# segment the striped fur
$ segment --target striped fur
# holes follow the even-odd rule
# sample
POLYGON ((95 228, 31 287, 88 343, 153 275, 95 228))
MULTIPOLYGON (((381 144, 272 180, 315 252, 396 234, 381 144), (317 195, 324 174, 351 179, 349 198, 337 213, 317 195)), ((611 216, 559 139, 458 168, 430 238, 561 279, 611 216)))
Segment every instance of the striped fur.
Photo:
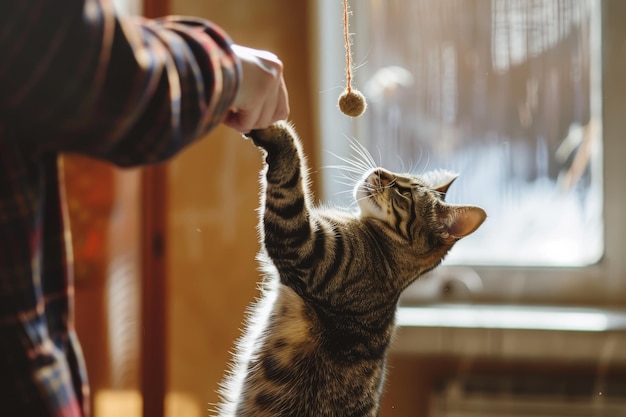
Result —
POLYGON ((486 217, 483 210, 477 207, 448 205, 442 199, 454 177, 441 172, 421 177, 395 174, 378 168, 365 173, 354 191, 361 210, 355 214, 313 207, 308 186, 306 162, 294 128, 285 122, 280 122, 267 129, 250 133, 254 143, 266 151, 266 164, 260 213, 260 234, 263 246, 259 257, 265 275, 261 299, 250 311, 246 332, 239 342, 233 368, 222 386, 222 402, 218 408, 219 416, 361 417, 377 415, 385 371, 385 357, 393 333, 396 308, 400 293, 423 273, 435 267, 458 239, 474 231, 486 217), (440 185, 435 183, 438 176, 446 177, 440 185))

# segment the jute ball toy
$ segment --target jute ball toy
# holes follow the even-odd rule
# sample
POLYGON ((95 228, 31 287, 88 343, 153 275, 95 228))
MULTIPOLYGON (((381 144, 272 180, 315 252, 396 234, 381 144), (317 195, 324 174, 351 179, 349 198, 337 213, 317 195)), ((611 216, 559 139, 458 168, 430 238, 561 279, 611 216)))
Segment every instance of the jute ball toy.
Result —
POLYGON ((357 117, 364 113, 367 107, 366 99, 362 93, 352 87, 352 68, 349 29, 349 16, 347 0, 343 0, 343 17, 344 39, 346 54, 346 87, 338 99, 338 107, 344 114, 350 117, 357 117))
POLYGON ((343 113, 348 116, 353 117, 357 117, 364 113, 367 107, 366 99, 363 94, 359 91, 355 89, 350 89, 346 88, 343 92, 338 99, 338 106, 343 113))

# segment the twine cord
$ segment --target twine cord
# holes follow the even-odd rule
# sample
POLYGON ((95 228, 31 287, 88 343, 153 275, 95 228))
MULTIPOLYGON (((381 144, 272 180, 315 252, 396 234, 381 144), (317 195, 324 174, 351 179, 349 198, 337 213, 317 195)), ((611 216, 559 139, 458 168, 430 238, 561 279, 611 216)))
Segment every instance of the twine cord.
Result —
POLYGON ((352 73, 351 54, 351 50, 349 28, 349 15, 348 0, 343 0, 343 18, 344 36, 344 40, 346 55, 346 89, 348 92, 352 92, 352 73))

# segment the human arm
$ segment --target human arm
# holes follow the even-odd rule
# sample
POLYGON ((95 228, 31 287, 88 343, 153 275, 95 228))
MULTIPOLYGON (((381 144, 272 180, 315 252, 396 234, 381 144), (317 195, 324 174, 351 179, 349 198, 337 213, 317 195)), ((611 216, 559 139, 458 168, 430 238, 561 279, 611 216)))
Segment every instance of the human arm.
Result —
MULTIPOLYGON (((17 2, 0 2, 0 121, 20 131, 34 151, 74 151, 106 159, 121 165, 136 165, 163 160, 206 133, 223 121, 235 128, 247 128, 247 125, 227 121, 230 110, 244 92, 255 88, 243 88, 246 82, 254 81, 254 77, 242 74, 241 60, 234 51, 231 42, 222 30, 207 21, 170 17, 157 20, 118 17, 108 2, 97 0, 21 0, 17 2)), ((242 101, 247 106, 265 108, 268 93, 255 103, 250 99, 242 101)), ((256 127, 258 122, 267 123, 264 119, 249 117, 245 122, 256 127)), ((271 83, 282 83, 282 65, 279 69, 271 83)), ((272 117, 286 117, 285 111, 277 111, 272 117)))

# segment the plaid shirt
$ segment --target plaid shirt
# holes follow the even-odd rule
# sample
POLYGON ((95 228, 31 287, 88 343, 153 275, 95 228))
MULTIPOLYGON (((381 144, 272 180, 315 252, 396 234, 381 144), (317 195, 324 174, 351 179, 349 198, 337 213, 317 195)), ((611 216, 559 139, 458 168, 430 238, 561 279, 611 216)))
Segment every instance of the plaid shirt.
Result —
POLYGON ((73 292, 70 241, 64 227, 65 212, 59 182, 57 162, 59 152, 76 152, 107 160, 121 166, 131 166, 164 160, 207 132, 220 122, 234 98, 239 82, 240 67, 230 48, 230 41, 220 29, 206 21, 176 18, 153 20, 117 17, 108 0, 0 0, 0 416, 48 416, 63 417, 88 415, 88 389, 84 364, 73 326, 73 292))

